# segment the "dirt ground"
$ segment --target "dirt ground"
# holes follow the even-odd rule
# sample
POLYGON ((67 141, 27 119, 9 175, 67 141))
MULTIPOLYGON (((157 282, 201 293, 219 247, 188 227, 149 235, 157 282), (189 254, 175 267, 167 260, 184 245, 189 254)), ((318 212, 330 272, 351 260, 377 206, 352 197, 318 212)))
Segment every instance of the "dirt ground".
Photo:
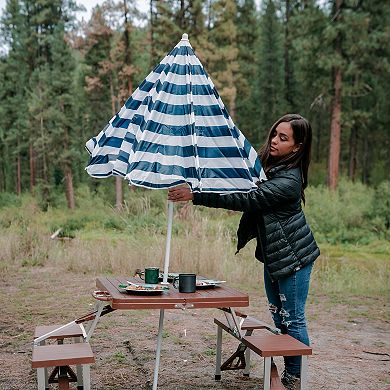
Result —
MULTIPOLYGON (((381 390, 390 389, 390 325, 383 319, 386 308, 385 300, 355 297, 341 302, 326 296, 311 296, 308 303, 307 314, 314 355, 309 359, 309 389, 366 390, 381 390)), ((34 327, 39 324, 66 323, 91 310, 94 304, 91 294, 95 285, 95 276, 71 273, 58 269, 27 267, 17 271, 9 271, 0 276, 0 301, 2 312, 0 319, 1 336, 0 341, 0 387, 4 390, 36 389, 36 377, 30 362, 34 327)), ((245 378, 240 371, 224 371, 220 382, 214 381, 216 329, 212 319, 216 316, 223 317, 222 312, 212 309, 200 310, 166 310, 159 382, 159 390, 185 389, 206 389, 253 390, 262 388, 261 372, 262 368, 260 357, 252 358, 251 377, 245 378)), ((91 341, 97 362, 91 367, 92 388, 98 390, 151 389, 159 311, 115 311, 102 318, 91 341)), ((244 311, 262 320, 271 322, 263 292, 259 291, 249 291, 251 307, 244 311)), ((237 341, 225 333, 223 341, 223 361, 236 349, 237 341)), ((282 361, 277 359, 279 373, 282 369, 282 361)))

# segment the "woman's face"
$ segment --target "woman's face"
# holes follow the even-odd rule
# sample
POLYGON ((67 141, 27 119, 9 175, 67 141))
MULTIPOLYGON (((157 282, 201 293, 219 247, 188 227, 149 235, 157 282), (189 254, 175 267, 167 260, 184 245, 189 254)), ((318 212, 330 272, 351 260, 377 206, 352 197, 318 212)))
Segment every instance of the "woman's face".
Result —
POLYGON ((289 122, 281 122, 275 129, 271 134, 270 155, 274 157, 281 158, 293 152, 297 152, 299 148, 299 144, 296 144, 293 135, 293 131, 289 122))

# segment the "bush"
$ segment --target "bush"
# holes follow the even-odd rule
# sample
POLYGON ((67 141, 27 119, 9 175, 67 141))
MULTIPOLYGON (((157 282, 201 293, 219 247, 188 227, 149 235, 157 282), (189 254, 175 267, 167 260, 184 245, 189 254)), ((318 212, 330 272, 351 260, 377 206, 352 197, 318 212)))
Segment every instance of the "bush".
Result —
POLYGON ((374 190, 360 183, 354 183, 345 180, 341 180, 336 191, 330 191, 326 186, 309 187, 306 194, 307 204, 305 211, 308 220, 315 234, 319 241, 325 241, 330 243, 349 242, 363 244, 371 242, 375 237, 375 233, 373 228, 371 219, 372 215, 372 207, 374 196, 374 190))
POLYGON ((383 181, 377 188, 373 197, 372 202, 373 226, 379 232, 384 233, 386 237, 388 237, 390 226, 390 181, 383 181))

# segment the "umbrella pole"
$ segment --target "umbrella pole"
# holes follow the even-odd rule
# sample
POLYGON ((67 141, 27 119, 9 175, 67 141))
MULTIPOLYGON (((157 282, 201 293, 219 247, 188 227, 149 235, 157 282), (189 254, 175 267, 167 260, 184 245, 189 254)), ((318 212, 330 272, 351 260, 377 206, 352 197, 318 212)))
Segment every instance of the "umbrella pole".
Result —
MULTIPOLYGON (((163 280, 162 284, 167 284, 169 266, 170 252, 171 234, 172 230, 173 210, 173 202, 168 201, 168 214, 167 231, 166 248, 164 264, 164 269, 163 280)), ((162 339, 163 326, 164 318, 164 309, 160 309, 159 326, 157 342, 156 354, 154 375, 153 382, 153 390, 157 390, 159 368, 161 351, 162 339)))
POLYGON ((167 284, 169 266, 170 256, 170 251, 171 235, 172 231, 173 209, 173 203, 172 201, 168 201, 168 217, 167 230, 166 247, 164 265, 163 282, 161 283, 166 284, 167 284))
POLYGON ((159 328, 157 342, 156 357, 155 362, 155 366, 153 384, 153 390, 157 390, 158 376, 160 360, 161 349, 162 339, 163 326, 164 318, 164 309, 160 309, 159 328))

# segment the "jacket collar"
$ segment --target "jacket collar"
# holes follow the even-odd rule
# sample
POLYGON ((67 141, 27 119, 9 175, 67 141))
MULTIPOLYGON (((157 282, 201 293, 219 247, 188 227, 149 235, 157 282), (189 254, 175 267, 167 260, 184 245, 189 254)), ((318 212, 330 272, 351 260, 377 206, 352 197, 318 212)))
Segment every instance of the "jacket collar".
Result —
POLYGON ((286 169, 286 165, 278 165, 273 167, 266 173, 267 175, 267 177, 271 177, 275 175, 278 172, 282 170, 286 169))

